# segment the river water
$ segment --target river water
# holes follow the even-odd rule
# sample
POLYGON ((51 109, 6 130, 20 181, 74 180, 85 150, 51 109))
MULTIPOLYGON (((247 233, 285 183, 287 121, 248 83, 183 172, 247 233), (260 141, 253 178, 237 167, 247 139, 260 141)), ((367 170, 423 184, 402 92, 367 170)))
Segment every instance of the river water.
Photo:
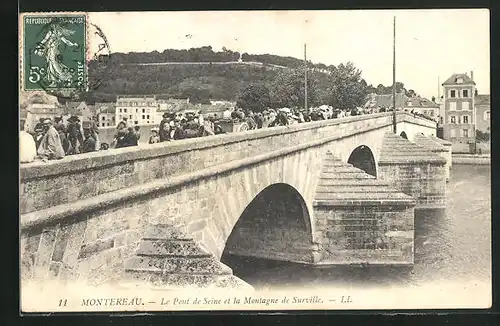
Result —
POLYGON ((453 165, 450 182, 447 186, 447 209, 437 212, 415 214, 415 265, 411 268, 381 267, 360 268, 344 266, 339 267, 317 268, 298 264, 237 257, 228 257, 224 262, 233 269, 234 274, 258 289, 273 289, 302 286, 338 286, 356 288, 376 288, 386 285, 416 286, 445 281, 462 282, 491 282, 491 190, 490 165, 453 165))

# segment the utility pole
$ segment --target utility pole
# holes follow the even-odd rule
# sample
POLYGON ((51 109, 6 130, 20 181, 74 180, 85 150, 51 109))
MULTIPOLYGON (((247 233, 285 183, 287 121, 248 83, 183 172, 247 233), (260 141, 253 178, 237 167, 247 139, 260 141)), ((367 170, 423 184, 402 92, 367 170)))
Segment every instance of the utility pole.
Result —
POLYGON ((306 46, 306 42, 304 45, 304 68, 305 72, 304 74, 305 92, 304 102, 305 112, 306 116, 309 116, 308 103, 308 96, 307 77, 307 65, 306 46))
POLYGON ((393 26, 393 93, 393 131, 396 135, 397 134, 396 113, 396 18, 394 15, 393 26))

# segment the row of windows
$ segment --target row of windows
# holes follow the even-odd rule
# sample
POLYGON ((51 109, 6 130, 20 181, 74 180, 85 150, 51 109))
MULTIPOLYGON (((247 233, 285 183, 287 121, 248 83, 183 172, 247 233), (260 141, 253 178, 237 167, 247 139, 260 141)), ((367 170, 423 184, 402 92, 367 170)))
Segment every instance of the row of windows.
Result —
POLYGON ((463 89, 462 92, 457 91, 452 89, 449 94, 450 98, 454 98, 459 97, 467 98, 471 96, 471 91, 470 93, 468 89, 463 89))
MULTIPOLYGON (((469 137, 469 130, 467 129, 462 129, 461 132, 461 137, 469 137)), ((457 129, 450 129, 450 137, 452 138, 457 137, 457 129)))
POLYGON ((456 123, 460 124, 461 123, 466 124, 471 123, 470 118, 470 117, 466 115, 461 117, 458 117, 458 120, 457 117, 452 115, 450 118, 449 123, 456 124, 456 123))
MULTIPOLYGON (((127 108, 120 108, 118 109, 119 113, 127 113, 127 108)), ((142 113, 150 113, 150 109, 149 108, 147 109, 142 109, 142 113)), ((139 109, 135 109, 135 112, 138 113, 139 113, 139 109)))
POLYGON ((458 102, 458 105, 457 102, 451 101, 453 102, 449 102, 449 110, 470 110, 470 102, 458 102))
POLYGON ((145 102, 144 101, 140 102, 136 101, 129 102, 123 101, 121 101, 117 103, 119 106, 156 106, 156 103, 154 102, 149 101, 145 102))

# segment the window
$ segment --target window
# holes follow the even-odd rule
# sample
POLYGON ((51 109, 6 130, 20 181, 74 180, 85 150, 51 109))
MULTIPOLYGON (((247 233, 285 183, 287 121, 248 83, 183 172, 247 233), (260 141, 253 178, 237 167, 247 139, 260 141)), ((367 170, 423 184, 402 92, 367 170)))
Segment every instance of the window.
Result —
POLYGON ((142 109, 142 113, 145 113, 145 109, 142 109))
POLYGON ((129 119, 132 119, 132 115, 129 115, 129 119))
POLYGON ((147 124, 151 123, 149 122, 151 121, 147 121, 147 124))
POLYGON ((485 111, 483 115, 483 119, 486 121, 489 121, 490 119, 490 111, 485 111))
POLYGON ((470 106, 469 104, 471 103, 467 102, 463 102, 462 105, 462 109, 465 110, 470 110, 470 106))
POLYGON ((463 97, 465 97, 465 98, 469 97, 469 94, 467 89, 463 89, 465 90, 462 90, 463 97))
POLYGON ((463 83, 463 78, 459 77, 460 78, 456 78, 456 83, 460 83, 458 84, 463 83))
POLYGON ((122 109, 120 107, 119 112, 120 113, 122 113, 122 109))
POLYGON ((124 113, 127 113, 127 109, 124 109, 124 113))
POLYGON ((147 115, 147 119, 150 119, 150 115, 147 115))
POLYGON ((102 119, 100 120, 105 121, 106 120, 104 115, 103 117, 102 115, 102 119))
POLYGON ((455 98, 456 96, 456 91, 455 90, 451 90, 450 92, 450 96, 451 98, 455 98))
POLYGON ((432 110, 430 111, 429 112, 431 117, 434 117, 434 111, 432 110))
POLYGON ((444 122, 444 121, 443 117, 440 117, 440 124, 443 124, 444 122))
POLYGON ((469 133, 467 132, 470 130, 466 129, 463 129, 462 131, 463 137, 469 137, 469 133))
POLYGON ((456 110, 456 102, 450 102, 449 105, 449 110, 456 110))
POLYGON ((142 119, 144 120, 145 119, 145 115, 142 115, 142 119))
POLYGON ((138 113, 138 109, 136 109, 136 113, 138 113))
POLYGON ((456 116, 450 116, 450 123, 454 123, 452 124, 456 123, 456 116))
POLYGON ((134 122, 137 126, 138 122, 138 121, 134 121, 134 122))
POLYGON ((110 126, 110 123, 107 123, 107 126, 110 126))
MULTIPOLYGON (((102 123, 101 126, 104 127, 105 125, 105 123, 102 123)), ((109 125, 109 124, 108 123, 108 125, 109 125)))
POLYGON ((463 116, 463 122, 464 124, 468 124, 469 122, 469 116, 463 116))
POLYGON ((456 129, 450 129, 450 136, 451 138, 455 138, 456 136, 456 129))

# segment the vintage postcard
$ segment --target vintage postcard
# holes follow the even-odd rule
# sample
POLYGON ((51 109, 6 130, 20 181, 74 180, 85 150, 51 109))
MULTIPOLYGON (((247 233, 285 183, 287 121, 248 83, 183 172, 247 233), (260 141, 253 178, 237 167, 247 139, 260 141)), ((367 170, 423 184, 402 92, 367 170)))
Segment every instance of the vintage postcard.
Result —
POLYGON ((453 10, 235 11, 178 12, 36 12, 19 14, 20 274, 21 312, 256 310, 437 309, 492 307, 491 257, 489 11, 485 9, 453 10))

